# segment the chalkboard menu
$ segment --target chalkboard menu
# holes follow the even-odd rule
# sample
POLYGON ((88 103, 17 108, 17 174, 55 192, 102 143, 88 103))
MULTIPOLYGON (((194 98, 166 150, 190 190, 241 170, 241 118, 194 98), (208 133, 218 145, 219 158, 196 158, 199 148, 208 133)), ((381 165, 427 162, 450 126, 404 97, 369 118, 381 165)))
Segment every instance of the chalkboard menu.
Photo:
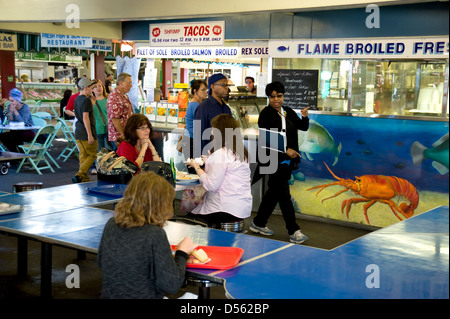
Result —
POLYGON ((294 109, 302 109, 309 106, 313 109, 317 109, 318 81, 318 70, 295 70, 273 69, 272 81, 278 81, 284 84, 285 88, 284 103, 282 104, 294 109))

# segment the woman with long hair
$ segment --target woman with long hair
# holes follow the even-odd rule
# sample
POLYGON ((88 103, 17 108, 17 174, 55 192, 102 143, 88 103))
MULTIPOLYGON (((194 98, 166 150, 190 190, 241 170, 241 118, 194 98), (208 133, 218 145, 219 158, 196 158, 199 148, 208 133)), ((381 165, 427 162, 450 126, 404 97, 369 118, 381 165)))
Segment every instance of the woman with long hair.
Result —
POLYGON ((207 192, 203 202, 192 210, 191 214, 195 217, 199 217, 213 227, 217 228, 220 223, 240 221, 245 218, 249 217, 251 213, 252 203, 250 169, 247 150, 244 146, 238 122, 231 115, 225 114, 220 114, 211 121, 214 145, 213 151, 207 159, 204 171, 195 160, 191 160, 189 165, 194 168, 199 177, 201 183, 207 192))

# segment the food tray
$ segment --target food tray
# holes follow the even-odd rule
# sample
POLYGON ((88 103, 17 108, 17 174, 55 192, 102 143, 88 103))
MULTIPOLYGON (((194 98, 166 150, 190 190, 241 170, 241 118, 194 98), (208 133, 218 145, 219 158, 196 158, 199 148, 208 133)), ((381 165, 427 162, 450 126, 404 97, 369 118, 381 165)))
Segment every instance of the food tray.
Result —
POLYGON ((24 207, 20 205, 11 204, 5 203, 0 202, 0 215, 3 215, 15 213, 22 211, 24 207), (6 207, 7 206, 9 207, 6 207))
POLYGON ((117 198, 122 198, 127 185, 121 184, 113 184, 109 185, 106 185, 89 188, 86 190, 90 193, 103 196, 107 196, 117 198))
POLYGON ((187 176, 191 177, 189 179, 181 178, 177 177, 176 179, 176 183, 182 185, 186 185, 199 184, 199 176, 194 174, 185 174, 183 175, 179 174, 182 176, 187 176))
MULTIPOLYGON (((198 246, 197 249, 203 249, 208 256, 211 260, 210 262, 203 264, 187 263, 187 268, 217 269, 223 270, 232 268, 238 264, 244 252, 243 248, 232 247, 210 246, 198 246)), ((172 250, 175 251, 177 246, 172 244, 172 250)))

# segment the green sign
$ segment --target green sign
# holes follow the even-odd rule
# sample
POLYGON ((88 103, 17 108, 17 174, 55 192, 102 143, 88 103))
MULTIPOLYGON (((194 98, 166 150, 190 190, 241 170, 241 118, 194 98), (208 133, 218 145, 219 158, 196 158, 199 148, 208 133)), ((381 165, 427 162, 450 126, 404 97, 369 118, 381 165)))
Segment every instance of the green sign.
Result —
POLYGON ((48 61, 49 59, 49 54, 45 53, 32 53, 32 60, 48 61))

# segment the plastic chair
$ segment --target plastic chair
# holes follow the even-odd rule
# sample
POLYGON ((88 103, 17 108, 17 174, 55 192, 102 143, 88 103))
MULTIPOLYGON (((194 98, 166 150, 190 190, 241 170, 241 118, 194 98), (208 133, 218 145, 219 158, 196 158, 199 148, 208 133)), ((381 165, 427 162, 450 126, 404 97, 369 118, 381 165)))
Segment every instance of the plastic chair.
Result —
POLYGON ((69 157, 74 153, 77 157, 79 153, 79 152, 76 141, 75 137, 74 137, 72 128, 68 126, 68 125, 64 119, 60 118, 56 119, 61 125, 61 130, 63 133, 65 138, 68 142, 67 146, 64 148, 57 158, 58 161, 61 157, 63 160, 63 162, 66 162, 69 157))
POLYGON ((61 168, 60 167, 49 153, 48 151, 56 135, 60 128, 61 123, 57 123, 57 126, 48 125, 41 128, 39 130, 34 138, 31 143, 17 146, 26 154, 35 154, 35 158, 26 158, 22 160, 16 172, 19 173, 22 167, 26 160, 28 160, 32 166, 33 169, 37 171, 39 175, 42 175, 41 170, 45 169, 49 169, 53 172, 55 172, 53 168, 47 158, 49 158, 57 168, 61 168), (44 161, 46 165, 41 167, 37 167, 41 161, 44 161), (44 137, 45 141, 42 143, 37 142, 44 137))
POLYGON ((32 114, 32 116, 33 122, 35 126, 43 127, 49 124, 42 118, 34 114, 32 114))

